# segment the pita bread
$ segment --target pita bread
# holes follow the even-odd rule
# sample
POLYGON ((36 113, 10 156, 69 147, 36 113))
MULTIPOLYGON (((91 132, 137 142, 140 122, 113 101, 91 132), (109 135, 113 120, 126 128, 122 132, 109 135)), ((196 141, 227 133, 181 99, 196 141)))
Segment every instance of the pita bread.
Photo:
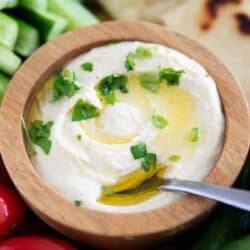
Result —
POLYGON ((159 22, 161 16, 169 10, 179 5, 181 3, 186 1, 184 0, 98 0, 102 5, 110 14, 110 15, 116 19, 131 20, 145 20, 159 22))
POLYGON ((188 0, 180 6, 169 11, 162 17, 162 22, 168 26, 192 38, 197 40, 205 45, 219 57, 223 60, 226 65, 234 72, 246 94, 249 103, 250 105, 250 1, 230 0, 225 1, 197 0, 188 0))

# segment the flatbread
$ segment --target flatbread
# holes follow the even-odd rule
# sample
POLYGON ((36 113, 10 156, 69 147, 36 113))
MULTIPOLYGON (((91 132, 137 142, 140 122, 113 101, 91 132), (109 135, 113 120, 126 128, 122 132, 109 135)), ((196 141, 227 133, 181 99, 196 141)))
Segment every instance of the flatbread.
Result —
POLYGON ((179 5, 181 3, 186 1, 184 0, 99 0, 103 7, 108 11, 110 15, 116 19, 129 20, 146 20, 150 21, 159 22, 161 18, 161 16, 169 10, 179 5))
POLYGON ((250 1, 230 0, 219 1, 211 0, 189 0, 179 6, 165 13, 165 14, 162 18, 162 23, 202 43, 222 59, 232 72, 234 72, 246 94, 249 103, 250 105, 250 1))

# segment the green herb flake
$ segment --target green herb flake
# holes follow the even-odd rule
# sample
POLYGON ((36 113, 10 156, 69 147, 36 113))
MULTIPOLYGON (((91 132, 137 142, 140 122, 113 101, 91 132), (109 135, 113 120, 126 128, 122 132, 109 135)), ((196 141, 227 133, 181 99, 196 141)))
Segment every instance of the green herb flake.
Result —
POLYGON ((152 58, 152 53, 151 48, 146 48, 142 46, 140 46, 136 49, 135 53, 135 57, 138 59, 152 58))
POLYGON ((167 120, 163 117, 159 115, 158 116, 154 110, 152 117, 152 122, 155 127, 158 128, 162 129, 166 127, 168 124, 167 120))
POLYGON ((76 93, 76 91, 80 89, 80 84, 78 78, 74 72, 70 70, 66 69, 62 71, 59 71, 59 72, 56 79, 52 89, 53 91, 52 98, 51 96, 50 102, 54 102, 58 100, 61 96, 66 96, 70 98, 71 97, 76 93))
POLYGON ((23 117, 24 116, 20 116, 20 122, 21 120, 22 127, 25 133, 26 138, 28 143, 27 145, 28 155, 31 157, 37 154, 36 153, 36 152, 31 140, 29 133, 29 130, 23 117))
POLYGON ((75 206, 79 206, 78 207, 82 205, 82 201, 80 200, 75 200, 74 202, 75 206))
POLYGON ((192 128, 192 129, 190 137, 190 141, 194 143, 197 142, 198 142, 200 136, 199 133, 199 129, 196 127, 192 128))
POLYGON ((142 46, 137 47, 137 48, 135 52, 129 52, 127 56, 124 64, 127 70, 130 71, 134 70, 135 66, 136 66, 135 59, 144 60, 142 59, 152 58, 153 52, 151 52, 155 49, 151 48, 146 48, 142 46))
POLYGON ((110 187, 106 186, 102 186, 102 192, 107 195, 113 195, 115 193, 110 187))
POLYGON ((125 66, 128 71, 130 71, 134 70, 135 66, 136 65, 134 60, 135 58, 134 53, 130 52, 129 53, 126 58, 125 62, 125 66))
POLYGON ((145 143, 140 143, 136 145, 130 147, 130 150, 132 154, 134 159, 137 159, 145 157, 147 153, 147 148, 145 143))
POLYGON ((128 93, 128 89, 127 89, 126 85, 128 81, 128 77, 126 75, 120 74, 113 74, 111 75, 106 77, 102 79, 98 85, 98 90, 99 90, 101 95, 105 97, 108 103, 113 104, 116 102, 115 91, 116 90, 120 90, 123 94, 128 93))
POLYGON ((90 119, 95 117, 99 116, 99 112, 97 108, 88 101, 86 101, 82 99, 78 99, 76 103, 73 108, 72 119, 73 122, 78 121, 90 119))
POLYGON ((181 156, 180 155, 172 154, 174 155, 170 155, 168 159, 170 160, 168 161, 174 162, 178 162, 181 158, 181 156))
POLYGON ((146 172, 150 170, 151 167, 155 168, 156 166, 157 161, 157 157, 156 154, 152 153, 147 153, 142 162, 142 166, 143 168, 146 172))
POLYGON ((86 71, 90 71, 89 72, 93 71, 93 63, 89 62, 84 62, 86 63, 81 64, 81 68, 86 71))
POLYGON ((159 73, 159 79, 164 80, 166 80, 167 84, 167 85, 171 86, 175 86, 179 84, 179 81, 180 77, 186 72, 183 70, 177 70, 177 71, 172 68, 160 68, 159 73))
POLYGON ((81 141, 82 137, 81 134, 78 134, 77 136, 77 140, 80 141, 81 141))
POLYGON ((53 125, 53 123, 52 121, 48 121, 46 124, 42 121, 40 120, 36 120, 31 124, 31 128, 29 130, 29 136, 32 143, 40 147, 44 152, 44 153, 48 155, 50 151, 52 143, 50 139, 49 140, 50 134, 50 132, 53 125))
POLYGON ((146 89, 150 90, 151 92, 156 93, 160 90, 160 82, 157 75, 153 73, 143 73, 141 74, 140 74, 139 78, 141 86, 145 88, 146 89))

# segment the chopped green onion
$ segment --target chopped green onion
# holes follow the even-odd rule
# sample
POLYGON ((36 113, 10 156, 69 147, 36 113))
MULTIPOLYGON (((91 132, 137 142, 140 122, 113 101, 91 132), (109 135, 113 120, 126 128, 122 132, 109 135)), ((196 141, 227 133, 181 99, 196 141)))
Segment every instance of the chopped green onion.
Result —
POLYGON ((50 121, 45 124, 43 121, 39 120, 35 120, 31 125, 31 127, 28 131, 29 137, 32 143, 38 146, 43 150, 45 154, 49 154, 51 147, 52 143, 50 139, 49 140, 50 134, 50 132, 54 122, 50 121))
POLYGON ((125 75, 121 74, 113 74, 111 75, 106 77, 101 80, 98 86, 98 90, 100 91, 101 95, 105 97, 108 103, 113 104, 115 103, 116 99, 115 94, 115 90, 119 90, 123 93, 128 93, 126 86, 128 79, 129 78, 125 75))
POLYGON ((137 159, 142 158, 146 156, 147 152, 146 144, 144 143, 140 143, 138 144, 130 147, 130 149, 134 159, 137 159))
POLYGON ((152 122, 155 127, 158 128, 162 129, 168 125, 168 124, 167 120, 163 117, 159 115, 158 116, 154 110, 152 117, 152 122))
POLYGON ((157 93, 159 91, 160 87, 160 82, 157 75, 153 73, 142 73, 139 77, 140 82, 141 86, 149 90, 154 93, 157 93))
POLYGON ((76 92, 76 91, 80 89, 80 84, 78 78, 74 72, 70 70, 66 69, 64 70, 59 72, 57 76, 56 80, 53 86, 53 94, 50 100, 50 102, 54 102, 56 101, 62 96, 72 97, 76 92))
POLYGON ((136 59, 142 60, 148 58, 152 58, 152 51, 155 49, 151 48, 146 48, 142 46, 138 46, 135 52, 129 52, 129 54, 127 56, 124 64, 127 70, 130 71, 134 70, 135 66, 136 66, 135 62, 135 58, 136 59))
POLYGON ((155 169, 157 161, 157 157, 156 154, 152 153, 147 153, 142 162, 142 166, 143 168, 146 172, 150 170, 151 167, 154 167, 155 169))
POLYGON ((82 99, 78 99, 76 103, 73 108, 72 119, 73 122, 78 121, 90 119, 95 117, 99 116, 99 112, 97 108, 88 101, 86 101, 82 99))
POLYGON ((183 70, 175 70, 172 68, 160 68, 159 73, 159 79, 164 80, 166 80, 167 84, 167 85, 172 86, 178 85, 179 83, 179 81, 180 77, 186 72, 183 70))
POLYGON ((90 71, 89 72, 93 71, 93 63, 89 62, 84 62, 86 63, 81 64, 81 68, 86 71, 90 71))
POLYGON ((82 201, 80 200, 75 200, 74 202, 75 206, 81 206, 82 205, 82 201))
POLYGON ((192 128, 192 131, 190 137, 190 141, 194 143, 197 142, 198 142, 200 136, 199 135, 199 129, 197 127, 193 127, 195 128, 192 128))
POLYGON ((180 155, 172 154, 174 155, 170 155, 168 159, 170 160, 168 161, 175 162, 176 162, 180 160, 181 158, 181 156, 180 155))

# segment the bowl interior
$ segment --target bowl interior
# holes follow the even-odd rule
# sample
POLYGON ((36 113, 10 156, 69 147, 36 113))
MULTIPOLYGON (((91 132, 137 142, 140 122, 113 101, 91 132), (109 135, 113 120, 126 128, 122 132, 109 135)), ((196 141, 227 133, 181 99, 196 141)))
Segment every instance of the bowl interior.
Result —
POLYGON ((34 99, 43 84, 55 70, 63 66, 70 59, 92 48, 112 42, 120 41, 137 40, 162 44, 177 50, 194 59, 204 67, 215 81, 220 95, 226 120, 226 128, 223 148, 217 162, 205 182, 226 186, 231 186, 236 179, 243 165, 249 146, 249 114, 245 98, 235 78, 219 60, 205 48, 192 40, 158 25, 142 22, 109 22, 68 32, 43 46, 28 59, 17 72, 12 80, 1 107, 0 126, 0 147, 2 156, 12 180, 23 197, 33 210, 44 220, 53 227, 78 240, 84 234, 90 238, 97 235, 101 237, 139 237, 159 233, 172 233, 181 228, 189 225, 210 210, 215 202, 189 195, 183 197, 167 206, 144 212, 128 214, 112 214, 76 207, 46 185, 34 169, 26 151, 24 138, 19 118, 22 114, 26 119, 34 99))

